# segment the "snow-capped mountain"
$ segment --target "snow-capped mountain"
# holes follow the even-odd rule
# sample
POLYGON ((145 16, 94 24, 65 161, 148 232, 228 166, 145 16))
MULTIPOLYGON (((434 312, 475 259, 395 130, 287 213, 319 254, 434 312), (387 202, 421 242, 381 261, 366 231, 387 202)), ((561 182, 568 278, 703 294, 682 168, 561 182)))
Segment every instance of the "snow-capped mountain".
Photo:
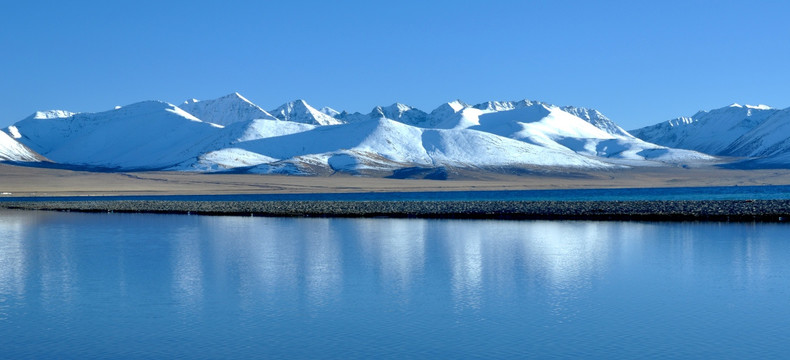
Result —
POLYGON ((524 100, 517 102, 489 102, 472 106, 456 101, 442 105, 430 114, 437 128, 468 129, 486 132, 540 146, 557 150, 569 150, 582 155, 604 158, 618 163, 638 165, 679 164, 713 161, 713 157, 693 151, 673 149, 649 143, 633 137, 596 111, 578 108, 562 108, 544 103, 524 100), (580 117, 574 114, 582 114, 586 119, 580 117))
POLYGON ((267 173, 327 174, 337 171, 371 174, 381 174, 411 168, 464 168, 468 169, 541 168, 599 169, 612 167, 705 164, 718 159, 693 151, 668 148, 643 141, 630 135, 599 112, 589 109, 557 106, 525 100, 514 102, 488 102, 472 106, 458 100, 443 104, 429 113, 399 103, 376 107, 368 114, 338 112, 328 107, 318 111, 302 100, 287 103, 269 114, 239 94, 235 93, 213 100, 184 102, 183 108, 159 101, 142 102, 99 113, 75 113, 56 111, 37 113, 4 130, 20 144, 56 163, 123 170, 156 169, 199 171, 243 171, 267 173))
POLYGON ((690 117, 681 117, 661 123, 631 131, 636 136, 647 141, 671 147, 690 149, 722 156, 747 157, 750 165, 763 164, 767 165, 788 164, 787 155, 790 151, 790 109, 779 110, 763 105, 755 106, 734 104, 729 106, 708 111, 701 111, 690 117))
POLYGON ((430 119, 428 114, 420 110, 401 103, 396 103, 386 107, 376 106, 368 116, 379 119, 388 119, 397 121, 409 125, 421 127, 426 127, 430 126, 430 119))
POLYGON ((319 110, 319 111, 323 113, 332 117, 336 117, 342 113, 330 107, 324 107, 319 110))
MULTIPOLYGON (((5 129, 5 132, 0 129, 0 161, 35 162, 47 160, 43 156, 24 144, 18 141, 22 137, 17 126, 12 125, 5 129)), ((74 115, 75 113, 63 110, 51 110, 47 111, 38 111, 21 121, 39 120, 44 121, 67 118, 74 115)))
POLYGON ((374 119, 387 119, 397 121, 408 125, 426 128, 434 128, 436 119, 423 111, 401 103, 395 103, 389 106, 377 106, 372 109, 370 113, 364 114, 358 112, 354 113, 342 112, 334 116, 345 123, 350 123, 374 119))
POLYGON ((575 117, 585 121, 598 128, 612 135, 620 136, 631 137, 629 133, 617 125, 611 120, 597 110, 585 108, 569 106, 558 107, 544 102, 525 100, 512 102, 492 101, 475 105, 472 107, 488 112, 498 112, 537 107, 552 108, 556 108, 575 117))
POLYGON ((570 106, 561 107, 562 110, 582 119, 603 130, 613 135, 630 137, 633 136, 607 117, 597 110, 570 106))
POLYGON ((98 167, 126 169, 152 169, 168 167, 181 162, 186 158, 198 156, 207 144, 214 141, 223 127, 202 121, 173 105, 156 101, 146 101, 99 113, 79 113, 64 117, 47 118, 35 114, 13 125, 18 141, 40 154, 57 163, 98 167))
POLYGON ((205 171, 219 171, 237 168, 248 167, 264 163, 278 161, 277 159, 239 149, 237 144, 262 139, 304 132, 316 128, 316 125, 306 124, 288 121, 257 119, 244 122, 233 123, 220 131, 211 144, 205 147, 206 152, 195 157, 187 159, 171 169, 176 170, 205 171))
POLYGON ((606 167, 610 164, 635 165, 691 164, 709 162, 715 158, 694 151, 671 149, 636 139, 599 113, 589 109, 569 108, 574 112, 584 115, 586 120, 555 106, 537 102, 493 102, 471 106, 458 100, 444 104, 429 114, 403 104, 375 108, 368 115, 341 113, 337 117, 346 124, 327 127, 318 125, 301 132, 293 126, 305 124, 288 121, 259 123, 253 134, 273 133, 276 128, 287 129, 283 136, 231 136, 235 141, 204 155, 196 162, 184 163, 183 167, 207 170, 258 165, 253 171, 268 172, 308 172, 322 169, 353 171, 417 166, 426 167, 445 166, 470 167, 515 166, 592 167, 606 167), (443 147, 426 140, 442 138, 443 147), (523 155, 541 153, 537 158, 523 155), (345 159, 340 167, 339 158, 345 159), (497 139, 497 146, 490 145, 497 139), (467 144, 463 150, 459 144, 467 144))
POLYGON ((732 154, 745 154, 749 157, 757 157, 762 158, 785 154, 790 152, 790 108, 782 110, 778 110, 748 132, 741 136, 726 148, 725 151, 732 154))
MULTIPOLYGON (((237 143, 230 148, 221 150, 225 155, 241 156, 245 159, 258 159, 260 165, 252 172, 279 172, 286 168, 288 172, 298 171, 307 174, 316 168, 338 171, 392 170, 408 167, 436 167, 443 166, 473 168, 505 166, 528 166, 588 168, 605 168, 613 166, 601 161, 566 151, 549 149, 483 132, 463 130, 424 129, 383 118, 325 127, 317 127, 311 130, 287 135, 237 143)), ((210 160, 217 161, 219 153, 213 152, 211 158, 203 158, 203 166, 210 160)), ((223 163, 230 162, 222 158, 223 163)))
POLYGON ((342 121, 336 118, 326 114, 312 107, 303 100, 297 100, 285 104, 270 112, 272 113, 277 119, 315 125, 336 125, 342 123, 342 121))
POLYGON ((36 153, 31 149, 23 145, 1 130, 0 131, 0 161, 29 162, 36 162, 45 160, 42 156, 36 153))
POLYGON ((216 99, 210 100, 200 101, 193 99, 185 101, 180 108, 203 121, 225 126, 234 123, 257 119, 264 119, 275 120, 274 116, 264 110, 251 102, 238 93, 234 93, 216 99))
POLYGON ((734 104, 729 106, 708 111, 701 111, 690 117, 681 117, 650 126, 630 131, 635 136, 649 142, 672 147, 691 149, 711 154, 722 155, 745 156, 749 154, 738 154, 727 151, 729 147, 740 138, 757 127, 779 111, 766 106, 754 106, 734 104))

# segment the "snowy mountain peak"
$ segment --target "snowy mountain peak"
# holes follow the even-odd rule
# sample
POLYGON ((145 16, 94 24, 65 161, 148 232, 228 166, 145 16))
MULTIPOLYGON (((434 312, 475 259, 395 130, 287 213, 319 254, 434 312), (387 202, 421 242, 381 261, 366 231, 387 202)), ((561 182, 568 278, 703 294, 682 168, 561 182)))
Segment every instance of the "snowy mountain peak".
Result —
POLYGON ((66 118, 72 116, 77 113, 63 110, 49 110, 47 111, 38 111, 29 117, 35 119, 53 119, 66 118))
POLYGON ((729 108, 742 108, 758 110, 769 110, 773 109, 773 108, 767 105, 762 104, 756 105, 748 105, 750 104, 741 105, 737 103, 732 104, 726 107, 729 108))
POLYGON ((414 126, 423 127, 431 125, 429 115, 423 111, 401 103, 396 103, 385 107, 378 106, 371 111, 368 117, 375 118, 384 118, 394 120, 406 124, 414 126))
POLYGON ((464 108, 469 107, 469 105, 460 100, 457 100, 449 102, 446 105, 450 106, 453 110, 453 111, 457 112, 463 109, 464 108))
POLYGON ((459 100, 455 100, 441 105, 435 109, 431 113, 431 117, 436 116, 447 115, 459 112, 465 108, 470 106, 459 100))
POLYGON ((619 136, 632 137, 629 133, 615 124, 615 123, 600 112, 594 109, 569 106, 565 106, 561 107, 543 102, 525 99, 518 101, 490 101, 474 105, 473 108, 489 113, 496 112, 505 112, 514 110, 532 108, 546 115, 555 111, 563 111, 583 120, 610 134, 619 136))
POLYGON ((194 99, 186 101, 181 107, 185 111, 204 121, 224 126, 238 122, 243 122, 255 119, 275 119, 272 115, 256 105, 238 93, 235 92, 216 99, 200 101, 194 99))
POLYGON ((316 109, 303 100, 299 99, 294 101, 284 104, 271 112, 277 119, 315 125, 336 125, 343 122, 316 109))
POLYGON ((376 107, 372 109, 370 115, 375 118, 386 117, 386 115, 383 107, 379 106, 376 106, 376 107))
POLYGON ((64 164, 110 168, 139 169, 157 169, 170 166, 201 153, 207 142, 211 142, 224 128, 218 125, 204 122, 178 107, 168 103, 159 101, 143 101, 117 109, 96 113, 82 113, 56 120, 27 119, 17 122, 14 126, 20 136, 18 141, 38 153, 53 161, 64 164))
MULTIPOLYGON (((44 158, 19 142, 0 129, 0 161, 36 162, 44 160, 44 158)), ((17 131, 14 126, 12 131, 17 131)))
POLYGON ((257 106, 238 92, 234 92, 232 93, 224 96, 217 99, 218 100, 234 101, 239 101, 255 106, 257 106))
POLYGON ((569 106, 560 107, 562 110, 580 118, 612 135, 631 137, 632 135, 627 132, 599 111, 598 110, 586 108, 569 106))
POLYGON ((677 126, 681 126, 693 123, 695 121, 697 121, 692 117, 679 117, 675 119, 673 119, 668 121, 669 126, 672 127, 677 126))
POLYGON ((721 108, 715 109, 708 111, 701 111, 698 113, 715 112, 719 112, 738 109, 743 110, 776 110, 770 106, 762 104, 754 105, 746 104, 742 105, 737 103, 732 104, 721 108))
POLYGON ((485 111, 507 111, 516 109, 521 108, 545 104, 538 101, 533 101, 525 99, 518 101, 490 101, 478 104, 473 106, 474 108, 485 111))
POLYGON ((319 111, 323 113, 332 117, 336 117, 342 113, 330 107, 324 107, 319 110, 319 111))
POLYGON ((93 113, 74 114, 76 115, 68 118, 72 119, 77 116, 82 115, 81 119, 90 118, 99 118, 109 120, 128 117, 130 118, 135 117, 139 118, 138 122, 152 118, 153 114, 159 114, 163 112, 171 113, 176 115, 180 118, 195 122, 203 122, 202 120, 174 105, 166 102, 155 100, 148 100, 121 107, 117 107, 111 110, 105 112, 92 114, 93 113), (98 114, 105 116, 94 116, 98 114))
POLYGON ((760 117, 779 111, 766 105, 747 105, 733 104, 725 107, 704 111, 700 111, 691 117, 696 119, 707 118, 726 118, 726 121, 738 121, 747 118, 751 118, 755 116, 760 117))
POLYGON ((694 150, 716 155, 735 156, 762 156, 779 148, 781 143, 787 141, 787 130, 778 130, 782 120, 782 111, 763 105, 754 106, 748 105, 733 104, 728 106, 707 111, 701 111, 690 117, 682 117, 632 131, 633 135, 650 142, 670 147, 694 150))
POLYGON ((402 114, 406 112, 415 109, 407 105, 400 103, 395 103, 389 106, 377 106, 373 109, 372 113, 393 114, 402 114))
POLYGON ((397 102, 387 107, 387 109, 396 110, 400 112, 405 112, 414 109, 414 108, 405 104, 399 103, 397 102))
POLYGON ((384 107, 378 106, 373 109, 371 113, 377 114, 389 115, 393 115, 393 117, 387 116, 385 117, 396 120, 403 114, 409 111, 413 110, 413 108, 409 106, 400 103, 396 103, 389 106, 384 107))
POLYGON ((477 104, 472 107, 480 110, 489 111, 505 111, 514 109, 510 102, 500 101, 488 101, 488 102, 477 104))

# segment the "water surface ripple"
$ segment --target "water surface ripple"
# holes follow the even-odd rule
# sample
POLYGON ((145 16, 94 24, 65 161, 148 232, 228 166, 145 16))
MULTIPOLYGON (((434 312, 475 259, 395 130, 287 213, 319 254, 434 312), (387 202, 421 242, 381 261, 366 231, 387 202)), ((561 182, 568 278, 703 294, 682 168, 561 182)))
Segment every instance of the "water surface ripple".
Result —
POLYGON ((790 225, 774 224, 603 222, 211 217, 176 215, 59 213, 27 211, 0 211, 0 358, 485 358, 546 357, 662 358, 672 357, 745 358, 783 357, 790 351, 790 293, 790 225))

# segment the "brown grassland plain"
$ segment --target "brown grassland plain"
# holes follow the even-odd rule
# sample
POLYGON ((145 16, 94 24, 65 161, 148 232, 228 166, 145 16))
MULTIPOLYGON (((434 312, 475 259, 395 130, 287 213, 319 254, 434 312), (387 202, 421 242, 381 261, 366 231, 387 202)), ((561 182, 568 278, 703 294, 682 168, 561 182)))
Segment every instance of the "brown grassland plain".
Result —
POLYGON ((343 174, 322 177, 242 174, 206 174, 179 172, 94 172, 19 166, 0 163, 0 192, 2 197, 33 196, 85 196, 130 195, 263 194, 306 193, 393 192, 458 191, 611 188, 640 188, 722 186, 790 185, 790 169, 733 170, 714 167, 692 168, 636 168, 601 171, 575 172, 535 172, 516 175, 485 172, 456 173, 447 180, 403 179, 352 176, 343 174))

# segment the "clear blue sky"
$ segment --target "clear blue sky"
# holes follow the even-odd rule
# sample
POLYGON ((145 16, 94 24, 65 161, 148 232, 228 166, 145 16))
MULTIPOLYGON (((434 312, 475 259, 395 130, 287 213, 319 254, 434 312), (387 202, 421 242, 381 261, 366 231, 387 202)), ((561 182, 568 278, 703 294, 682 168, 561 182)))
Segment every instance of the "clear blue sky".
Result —
POLYGON ((153 98, 178 104, 188 98, 209 99, 237 91, 267 110, 299 97, 315 106, 366 112, 375 106, 403 102, 427 111, 456 98, 472 104, 485 101, 526 99, 597 108, 628 130, 732 103, 765 104, 780 108, 790 107, 790 2, 784 1, 349 1, 256 1, 245 2, 157 1, 76 1, 3 1, 0 7, 0 126, 10 125, 37 110, 58 109, 94 112, 153 98))

